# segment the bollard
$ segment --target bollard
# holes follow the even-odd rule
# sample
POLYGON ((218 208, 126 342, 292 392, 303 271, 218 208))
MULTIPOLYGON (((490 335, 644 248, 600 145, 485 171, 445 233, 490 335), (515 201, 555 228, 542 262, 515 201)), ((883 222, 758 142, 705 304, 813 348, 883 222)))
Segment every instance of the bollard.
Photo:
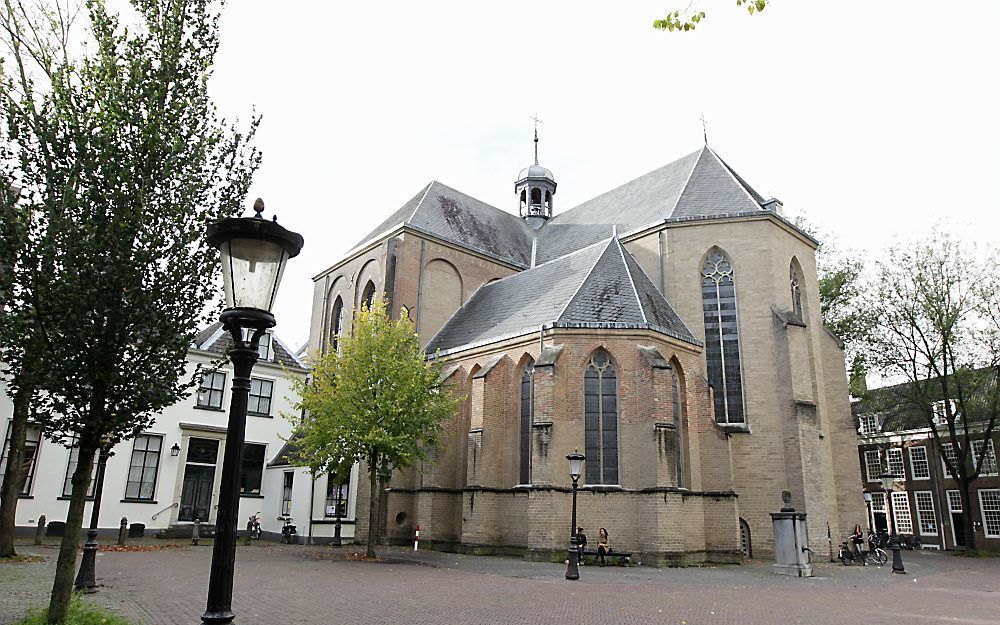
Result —
POLYGON ((420 525, 416 524, 415 529, 414 550, 415 553, 418 549, 420 525))
POLYGON ((120 522, 120 526, 117 543, 119 546, 123 546, 126 544, 127 530, 127 526, 128 522, 126 517, 122 517, 120 522))
POLYGON ((34 545, 38 546, 42 544, 42 536, 43 538, 46 522, 46 518, 44 514, 38 517, 38 522, 34 539, 34 545))
POLYGON ((200 530, 200 519, 196 518, 193 523, 192 528, 192 536, 191 543, 194 547, 198 545, 200 530))

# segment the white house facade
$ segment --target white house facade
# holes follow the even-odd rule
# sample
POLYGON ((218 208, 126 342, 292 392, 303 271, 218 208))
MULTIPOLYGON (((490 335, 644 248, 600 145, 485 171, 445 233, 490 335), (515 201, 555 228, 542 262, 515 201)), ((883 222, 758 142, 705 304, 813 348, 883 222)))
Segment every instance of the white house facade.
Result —
MULTIPOLYGON (((123 517, 131 524, 144 524, 145 536, 161 533, 186 536, 197 519, 209 532, 216 519, 233 372, 224 355, 232 340, 218 323, 201 332, 188 352, 187 375, 195 376, 199 368, 204 372, 196 392, 162 411, 141 435, 116 445, 107 459, 98 527, 104 532, 117 531, 123 517)), ((260 346, 260 359, 253 369, 241 474, 240 527, 244 527, 247 519, 259 511, 263 530, 274 537, 281 533, 281 514, 292 516, 301 534, 308 535, 310 508, 319 521, 326 522, 326 490, 315 486, 307 471, 282 464, 271 466, 285 447, 292 425, 281 415, 294 412, 292 380, 309 374, 305 365, 277 336, 269 333, 260 346), (309 501, 312 489, 315 501, 309 501)), ((69 506, 70 478, 75 467, 77 451, 46 439, 37 426, 28 429, 27 474, 17 508, 16 523, 19 533, 33 532, 42 514, 48 523, 65 521, 69 506)), ((0 394, 0 425, 4 438, 0 480, 6 466, 12 410, 11 400, 4 389, 0 394)), ((89 525, 93 503, 91 496, 85 510, 85 527, 89 525)), ((353 490, 348 483, 342 491, 353 490)))

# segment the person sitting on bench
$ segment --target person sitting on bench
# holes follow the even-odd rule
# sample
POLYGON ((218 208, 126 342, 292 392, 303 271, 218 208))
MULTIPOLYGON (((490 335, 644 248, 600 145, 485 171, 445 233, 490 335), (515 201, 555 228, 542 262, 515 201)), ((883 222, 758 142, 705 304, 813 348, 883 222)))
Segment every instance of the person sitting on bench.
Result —
POLYGON ((605 555, 610 554, 612 550, 608 541, 608 531, 602 527, 599 530, 598 546, 597 550, 600 566, 605 566, 605 555))
POLYGON ((587 542, 587 538, 584 532, 584 528, 582 526, 577 528, 576 536, 577 542, 578 564, 582 565, 584 562, 584 553, 587 542))

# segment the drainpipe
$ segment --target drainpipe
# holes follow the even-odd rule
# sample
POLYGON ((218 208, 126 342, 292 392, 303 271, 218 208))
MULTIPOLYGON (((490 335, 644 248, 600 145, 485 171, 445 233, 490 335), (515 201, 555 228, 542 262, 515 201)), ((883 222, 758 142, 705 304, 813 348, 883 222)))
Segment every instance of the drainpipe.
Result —
POLYGON ((310 493, 310 505, 309 509, 308 532, 307 544, 313 544, 313 520, 314 514, 315 492, 315 480, 316 482, 315 472, 310 471, 311 484, 310 493))

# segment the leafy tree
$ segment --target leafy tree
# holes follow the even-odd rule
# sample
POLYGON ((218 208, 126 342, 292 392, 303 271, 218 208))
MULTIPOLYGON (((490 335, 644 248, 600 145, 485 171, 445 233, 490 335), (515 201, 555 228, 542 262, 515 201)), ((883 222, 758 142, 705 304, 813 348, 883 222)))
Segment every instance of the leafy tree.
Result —
POLYGON ((395 322, 388 318, 384 302, 376 301, 371 310, 363 308, 354 318, 351 336, 340 339, 337 350, 331 350, 314 361, 311 382, 295 380, 293 385, 300 398, 297 408, 306 416, 295 420, 294 434, 303 451, 303 458, 313 466, 329 468, 344 459, 360 459, 367 465, 370 489, 367 556, 375 557, 374 547, 379 470, 388 464, 398 469, 410 467, 416 460, 426 458, 425 447, 439 445, 442 421, 453 415, 458 406, 458 400, 440 381, 440 364, 426 359, 412 323, 404 313, 395 322))
MULTIPOLYGON (((694 4, 693 0, 685 9, 668 12, 664 18, 654 20, 653 25, 654 29, 662 30, 684 32, 692 30, 706 17, 706 11, 692 10, 694 4)), ((735 5, 745 7, 750 15, 762 12, 767 8, 770 0, 737 0, 735 5)))
POLYGON ((863 297, 867 290, 864 261, 854 253, 840 249, 829 234, 822 233, 804 218, 795 219, 795 225, 820 241, 816 257, 820 299, 821 317, 824 325, 843 342, 851 387, 851 394, 859 398, 865 389, 864 380, 869 368, 868 359, 874 326, 874 319, 863 297))
MULTIPOLYGON (((155 414, 185 396, 194 382, 183 377, 187 347, 213 312, 206 304, 216 293, 217 254, 203 239, 204 226, 212 219, 238 214, 260 156, 251 143, 259 121, 255 118, 245 132, 221 119, 208 95, 207 85, 218 44, 219 4, 210 0, 131 0, 137 23, 126 28, 101 0, 89 0, 81 14, 60 3, 34 14, 17 0, 4 0, 0 8, 0 39, 10 52, 0 79, 0 108, 12 158, 0 161, 1 176, 20 185, 27 227, 11 270, 14 296, 8 304, 10 317, 31 320, 38 358, 36 411, 47 438, 64 443, 76 436, 80 451, 48 614, 49 623, 62 623, 67 615, 85 500, 97 448, 132 437, 150 424, 155 414), (79 14, 87 18, 86 29, 73 25, 79 14)), ((8 377, 24 369, 25 334, 5 329, 0 338, 0 357, 8 377)))
POLYGON ((979 477, 987 460, 986 445, 975 455, 973 441, 988 441, 992 436, 1000 409, 1000 284, 993 260, 995 253, 977 260, 974 246, 940 230, 921 243, 891 249, 887 259, 879 264, 877 290, 869 304, 877 320, 871 361, 883 374, 905 380, 895 391, 897 401, 923 414, 944 462, 958 483, 963 506, 967 547, 975 550, 975 533, 972 525, 974 502, 971 496, 971 483, 979 477), (943 443, 954 444, 955 457, 946 456, 943 443))

